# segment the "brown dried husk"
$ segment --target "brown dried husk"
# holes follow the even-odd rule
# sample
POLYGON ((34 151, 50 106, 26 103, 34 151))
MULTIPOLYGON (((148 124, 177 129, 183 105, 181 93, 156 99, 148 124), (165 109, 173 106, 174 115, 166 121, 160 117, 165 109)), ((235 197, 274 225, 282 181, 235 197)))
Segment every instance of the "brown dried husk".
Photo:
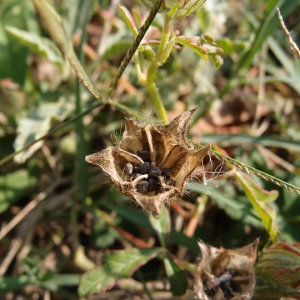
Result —
POLYGON ((244 247, 234 250, 229 250, 222 248, 216 248, 208 246, 201 242, 198 243, 202 254, 200 262, 197 269, 197 273, 195 279, 194 289, 197 297, 201 300, 250 300, 253 294, 255 285, 255 279, 254 264, 256 260, 257 252, 258 240, 257 238, 254 242, 244 247), (234 270, 238 274, 234 277, 240 284, 241 292, 237 293, 233 292, 233 296, 230 298, 225 298, 221 288, 217 287, 213 296, 210 296, 204 291, 214 286, 213 282, 228 269, 234 270))
POLYGON ((131 118, 127 120, 122 140, 117 147, 109 147, 100 152, 86 156, 86 161, 93 164, 100 166, 102 170, 108 174, 112 181, 120 190, 124 194, 131 198, 142 207, 152 213, 156 219, 160 216, 162 206, 174 197, 179 197, 183 194, 186 183, 191 177, 196 167, 200 164, 211 147, 208 145, 200 149, 196 149, 192 144, 186 141, 186 133, 188 125, 192 115, 196 109, 185 112, 178 116, 169 124, 165 126, 155 126, 148 124, 140 124, 131 118), (151 158, 151 167, 156 166, 160 168, 168 168, 171 172, 171 180, 172 184, 163 184, 161 193, 149 192, 143 195, 137 191, 137 186, 143 179, 142 175, 134 181, 130 181, 129 176, 124 171, 125 163, 140 164, 144 162, 135 154, 142 149, 149 149, 151 158))

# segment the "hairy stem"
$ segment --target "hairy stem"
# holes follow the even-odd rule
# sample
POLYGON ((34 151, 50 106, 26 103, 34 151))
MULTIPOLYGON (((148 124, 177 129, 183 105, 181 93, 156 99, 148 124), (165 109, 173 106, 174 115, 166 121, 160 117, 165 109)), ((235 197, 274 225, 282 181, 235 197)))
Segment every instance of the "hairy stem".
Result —
POLYGON ((157 88, 154 81, 156 72, 159 66, 163 64, 167 57, 165 57, 165 52, 169 42, 171 30, 171 18, 166 14, 159 48, 156 56, 151 62, 147 70, 145 86, 147 89, 151 97, 157 113, 164 124, 168 124, 168 120, 166 112, 164 107, 163 102, 160 96, 157 88))

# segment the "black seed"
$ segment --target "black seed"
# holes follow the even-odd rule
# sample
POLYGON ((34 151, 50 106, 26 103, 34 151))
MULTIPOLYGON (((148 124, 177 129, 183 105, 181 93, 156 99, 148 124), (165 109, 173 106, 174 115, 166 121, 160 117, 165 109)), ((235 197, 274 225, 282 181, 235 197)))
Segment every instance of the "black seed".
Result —
POLYGON ((163 176, 167 178, 169 178, 171 175, 171 170, 168 168, 163 168, 161 169, 162 173, 162 177, 163 176))
POLYGON ((149 182, 147 181, 141 181, 139 185, 137 187, 137 191, 142 194, 146 194, 148 192, 149 182))
POLYGON ((149 185, 148 189, 149 193, 151 191, 157 191, 159 188, 159 184, 154 178, 150 178, 149 181, 149 185))
POLYGON ((154 167, 150 168, 149 172, 149 176, 153 177, 155 176, 159 176, 163 173, 162 172, 158 167, 154 167))
POLYGON ((220 287, 223 293, 224 297, 226 297, 227 298, 232 296, 229 288, 229 283, 228 281, 226 282, 221 282, 220 287))
POLYGON ((130 177, 130 181, 133 181, 140 176, 142 175, 138 173, 133 173, 130 177))
POLYGON ((144 150, 138 150, 137 152, 137 156, 138 156, 145 162, 150 162, 150 152, 147 150, 146 150, 142 149, 144 150))
POLYGON ((132 175, 133 171, 133 165, 130 163, 126 163, 124 167, 124 170, 127 175, 132 175))
POLYGON ((133 169, 133 173, 139 173, 140 171, 139 172, 140 168, 139 166, 134 166, 133 169))
POLYGON ((241 287, 238 285, 232 282, 230 283, 230 287, 232 291, 232 292, 237 293, 241 293, 242 291, 241 287))
POLYGON ((207 296, 214 296, 216 292, 214 288, 212 288, 204 287, 204 291, 207 296))
POLYGON ((140 173, 143 174, 148 174, 148 173, 150 169, 150 163, 148 162, 144 162, 146 163, 141 164, 139 168, 140 173))

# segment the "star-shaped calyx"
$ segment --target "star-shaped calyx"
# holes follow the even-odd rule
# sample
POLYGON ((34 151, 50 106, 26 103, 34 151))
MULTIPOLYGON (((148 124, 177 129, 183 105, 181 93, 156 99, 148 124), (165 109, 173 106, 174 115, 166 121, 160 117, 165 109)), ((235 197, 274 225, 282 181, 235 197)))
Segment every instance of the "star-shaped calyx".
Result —
POLYGON ((103 171, 108 174, 112 181, 120 190, 124 194, 130 197, 143 208, 149 211, 156 219, 160 216, 162 206, 173 198, 182 196, 186 183, 192 176, 195 169, 201 162, 210 149, 209 144, 199 149, 195 148, 192 144, 186 141, 186 135, 188 124, 195 109, 184 112, 178 116, 169 124, 165 126, 154 126, 150 124, 140 124, 131 118, 126 121, 125 129, 122 140, 118 146, 114 147, 108 147, 100 152, 86 156, 86 161, 93 164, 100 166, 103 171))

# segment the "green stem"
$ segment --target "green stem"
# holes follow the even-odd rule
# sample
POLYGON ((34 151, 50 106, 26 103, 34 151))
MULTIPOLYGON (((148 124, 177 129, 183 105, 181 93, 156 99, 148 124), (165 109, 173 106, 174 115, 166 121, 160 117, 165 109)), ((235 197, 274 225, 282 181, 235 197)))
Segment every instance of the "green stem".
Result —
POLYGON ((153 103, 155 106, 156 111, 163 123, 164 124, 168 124, 168 119, 163 103, 159 94, 156 86, 154 82, 147 84, 146 87, 152 99, 153 103))
POLYGON ((170 31, 171 26, 171 22, 172 18, 166 14, 165 17, 164 27, 162 33, 160 45, 156 57, 151 62, 147 70, 145 86, 149 93, 155 106, 157 113, 164 124, 168 124, 168 120, 166 112, 164 106, 163 102, 159 94, 156 86, 154 80, 156 72, 159 66, 163 64, 166 59, 165 52, 168 46, 171 30, 170 31))
POLYGON ((156 62, 160 62, 162 55, 163 55, 169 41, 171 30, 171 24, 172 18, 167 14, 165 14, 164 27, 162 33, 160 44, 157 54, 157 55, 154 61, 156 64, 156 62))

